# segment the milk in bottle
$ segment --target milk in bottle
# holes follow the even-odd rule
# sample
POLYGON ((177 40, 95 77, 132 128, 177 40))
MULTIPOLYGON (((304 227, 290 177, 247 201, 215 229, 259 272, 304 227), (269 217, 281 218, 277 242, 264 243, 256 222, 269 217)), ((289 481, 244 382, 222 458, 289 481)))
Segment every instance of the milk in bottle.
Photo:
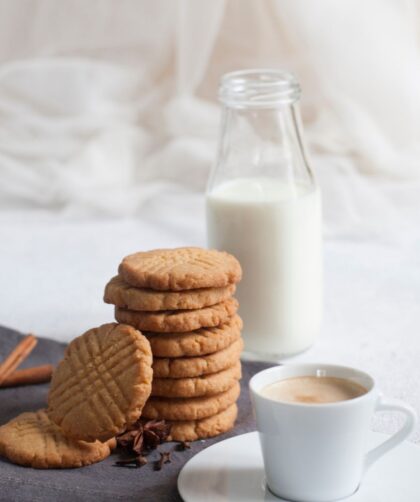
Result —
POLYGON ((246 356, 278 359, 300 352, 312 345, 320 330, 322 305, 321 207, 319 190, 309 169, 302 143, 296 101, 299 95, 299 87, 293 76, 277 71, 265 71, 250 70, 226 75, 222 80, 220 96, 225 106, 218 161, 210 177, 206 199, 208 246, 233 253, 240 260, 243 270, 243 279, 238 286, 239 312, 244 322, 243 336, 246 356))

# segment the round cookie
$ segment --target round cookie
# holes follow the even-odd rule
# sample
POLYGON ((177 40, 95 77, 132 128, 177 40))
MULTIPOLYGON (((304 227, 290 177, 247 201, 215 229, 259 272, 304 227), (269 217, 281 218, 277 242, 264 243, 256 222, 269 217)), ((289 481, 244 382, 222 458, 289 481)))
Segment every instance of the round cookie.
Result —
POLYGON ((127 283, 119 276, 115 276, 106 284, 104 295, 104 302, 115 305, 122 308, 138 311, 186 310, 189 309, 200 309, 204 307, 216 304, 228 299, 234 294, 236 287, 234 284, 219 288, 206 288, 175 292, 169 291, 158 291, 150 289, 133 287, 127 283))
POLYGON ((112 450, 116 445, 115 438, 103 443, 98 441, 88 442, 71 439, 64 436, 58 426, 49 419, 46 410, 41 410, 34 412, 27 412, 19 415, 0 428, 0 455, 7 457, 13 463, 40 469, 53 468, 71 468, 84 466, 98 462, 108 457, 112 450))
POLYGON ((200 420, 184 421, 167 421, 171 426, 170 436, 168 438, 169 441, 192 441, 213 437, 226 432, 232 428, 237 417, 238 409, 236 404, 232 404, 228 408, 217 414, 200 420))
POLYGON ((53 373, 48 400, 48 412, 51 418, 62 430, 66 436, 87 441, 105 440, 115 436, 140 417, 143 406, 151 393, 152 373, 152 355, 149 342, 142 334, 130 326, 111 323, 90 330, 70 343, 65 352, 64 358, 53 373))
POLYGON ((194 331, 181 333, 161 333, 143 332, 150 342, 154 357, 168 357, 172 358, 179 357, 187 357, 204 355, 219 351, 230 345, 240 337, 243 323, 239 316, 235 315, 222 325, 208 328, 202 328, 194 331))
POLYGON ((129 324, 140 330, 156 332, 186 332, 206 327, 213 327, 227 322, 229 318, 235 314, 238 308, 238 302, 234 297, 212 306, 205 307, 201 309, 172 311, 146 312, 127 310, 115 307, 115 319, 119 322, 129 324))
POLYGON ((239 361, 231 367, 216 373, 206 375, 192 378, 154 378, 152 386, 152 396, 156 396, 172 398, 179 397, 183 398, 205 396, 215 395, 228 390, 241 378, 241 363, 239 361))
POLYGON ((207 396, 188 398, 173 398, 151 397, 147 402, 143 410, 142 416, 149 419, 182 420, 197 420, 217 414, 224 410, 232 404, 236 402, 240 393, 240 386, 239 382, 235 382, 233 386, 226 391, 213 396, 207 396))
POLYGON ((218 372, 234 365, 239 360, 241 352, 243 348, 243 340, 240 338, 229 346, 222 350, 205 356, 177 358, 154 358, 153 363, 153 372, 154 378, 175 378, 198 377, 204 375, 218 372))
POLYGON ((193 247, 170 249, 161 249, 144 252, 138 252, 124 258, 119 267, 119 273, 126 282, 137 287, 176 291, 203 288, 214 288, 224 287, 240 281, 242 273, 238 260, 227 252, 193 247))

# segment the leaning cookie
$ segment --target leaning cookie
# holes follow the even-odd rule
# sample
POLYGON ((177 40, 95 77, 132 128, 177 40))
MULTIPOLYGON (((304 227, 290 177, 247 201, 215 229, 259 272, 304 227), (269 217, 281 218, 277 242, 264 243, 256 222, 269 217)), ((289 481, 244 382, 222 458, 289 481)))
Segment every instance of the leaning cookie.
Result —
POLYGON ((139 418, 143 407, 151 392, 152 378, 152 355, 149 342, 140 332, 127 325, 111 323, 90 330, 70 343, 65 352, 64 359, 60 362, 53 375, 48 400, 48 412, 50 417, 62 430, 66 436, 87 441, 105 440, 115 436, 139 418))
POLYGON ((239 382, 235 382, 233 386, 226 391, 213 396, 209 396, 189 398, 173 398, 151 397, 146 404, 141 415, 145 418, 153 419, 178 420, 197 420, 217 414, 224 410, 234 403, 238 399, 240 392, 240 387, 239 382))
POLYGON ((181 333, 163 333, 143 332, 150 342, 154 357, 159 357, 163 358, 167 357, 172 358, 197 356, 201 356, 213 353, 224 349, 240 338, 242 326, 242 319, 237 315, 229 318, 227 322, 218 326, 207 328, 203 328, 193 331, 181 333))
POLYGON ((70 439, 64 436, 59 428, 48 416, 46 410, 38 410, 40 411, 23 413, 0 428, 0 455, 4 456, 14 463, 25 466, 42 469, 51 468, 74 468, 89 465, 100 461, 109 456, 111 451, 116 445, 115 438, 103 443, 98 441, 88 442, 70 439))
POLYGON ((228 390, 241 378, 241 363, 239 361, 231 367, 216 373, 190 378, 154 378, 152 386, 152 396, 175 398, 179 397, 183 398, 215 395, 228 390))
POLYGON ((239 360, 241 352, 243 348, 243 340, 240 338, 224 349, 214 353, 202 356, 192 357, 170 358, 159 358, 155 357, 153 361, 153 372, 154 378, 175 378, 198 377, 204 375, 218 372, 234 365, 239 360))
POLYGON ((140 288, 134 287, 124 281, 119 275, 111 279, 105 287, 104 298, 105 303, 112 304, 125 309, 137 311, 187 310, 194 309, 199 309, 225 301, 233 295, 236 288, 234 284, 218 288, 205 288, 182 291, 160 291, 144 288, 140 288))
POLYGON ((118 307, 115 308, 115 319, 119 322, 128 324, 140 330, 156 332, 187 332, 205 327, 213 327, 227 322, 236 312, 238 308, 238 302, 234 297, 214 305, 200 309, 171 311, 149 312, 145 312, 122 309, 118 307))
POLYGON ((126 282, 134 286, 159 290, 168 290, 175 291, 206 288, 226 287, 230 284, 234 284, 240 281, 242 274, 241 266, 235 257, 224 251, 211 250, 193 247, 170 249, 160 249, 144 252, 138 252, 124 258, 119 267, 119 273, 126 282))
POLYGON ((238 412, 237 404, 233 404, 221 412, 209 417, 198 420, 176 421, 167 421, 171 426, 170 436, 168 438, 169 441, 193 441, 213 437, 226 432, 233 428, 238 412))

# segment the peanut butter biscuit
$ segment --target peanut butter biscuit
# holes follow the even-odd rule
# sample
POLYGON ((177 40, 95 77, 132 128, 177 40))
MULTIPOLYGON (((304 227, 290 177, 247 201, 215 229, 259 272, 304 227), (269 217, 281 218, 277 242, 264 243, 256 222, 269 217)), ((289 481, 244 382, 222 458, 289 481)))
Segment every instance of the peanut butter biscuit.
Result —
POLYGON ((204 375, 221 371, 234 365, 239 360, 241 352, 243 348, 243 340, 240 338, 229 346, 222 350, 205 356, 176 358, 154 358, 153 363, 153 370, 154 378, 175 378, 198 377, 204 375))
POLYGON ((174 292, 170 291, 158 291, 150 289, 133 287, 124 281, 119 275, 111 279, 105 287, 104 298, 105 303, 113 304, 119 307, 136 311, 151 311, 174 310, 200 309, 204 307, 216 304, 228 299, 234 294, 236 288, 234 284, 219 288, 205 288, 174 292))
POLYGON ((227 390, 233 386, 235 382, 241 378, 241 364, 239 361, 231 367, 216 373, 201 376, 192 378, 154 378, 152 386, 152 396, 168 397, 170 398, 181 397, 185 398, 190 397, 208 396, 218 394, 227 390))
POLYGON ((0 454, 6 457, 13 463, 40 469, 53 468, 71 468, 84 466, 98 462, 108 457, 111 451, 116 445, 115 438, 103 443, 98 441, 88 442, 72 439, 65 437, 59 427, 51 421, 45 409, 40 411, 23 413, 0 428, 0 454))
POLYGON ((119 273, 126 282, 134 286, 159 290, 167 290, 176 291, 203 288, 221 288, 240 281, 242 273, 238 260, 227 252, 193 247, 170 249, 161 249, 144 252, 138 252, 124 258, 119 267, 119 273))
POLYGON ((105 440, 115 436, 140 417, 142 409, 151 392, 152 374, 152 355, 149 342, 142 334, 130 326, 111 323, 90 330, 70 343, 65 352, 64 358, 53 373, 48 400, 48 412, 50 417, 62 430, 66 436, 87 441, 105 440))
POLYGON ((226 432, 232 428, 237 417, 238 409, 236 404, 232 404, 225 410, 215 415, 198 420, 184 421, 169 421, 171 428, 171 432, 168 438, 169 441, 191 441, 213 437, 226 432))
POLYGON ((140 330, 156 332, 186 332, 206 327, 213 327, 227 322, 236 312, 238 307, 238 302, 234 297, 214 305, 206 307, 201 309, 153 312, 146 312, 127 310, 115 307, 115 318, 119 322, 128 324, 140 330))
POLYGON ((242 326, 242 319, 236 314, 225 323, 219 326, 207 328, 202 328, 194 331, 181 333, 161 333, 143 332, 150 342, 154 357, 168 357, 173 358, 177 357, 196 356, 204 355, 219 351, 230 345, 240 337, 242 326))
POLYGON ((235 382, 233 386, 226 391, 213 396, 209 396, 188 398, 173 398, 151 397, 147 402, 143 410, 142 416, 150 419, 185 420, 197 420, 217 414, 224 410, 234 403, 238 399, 240 392, 240 386, 239 382, 235 382))

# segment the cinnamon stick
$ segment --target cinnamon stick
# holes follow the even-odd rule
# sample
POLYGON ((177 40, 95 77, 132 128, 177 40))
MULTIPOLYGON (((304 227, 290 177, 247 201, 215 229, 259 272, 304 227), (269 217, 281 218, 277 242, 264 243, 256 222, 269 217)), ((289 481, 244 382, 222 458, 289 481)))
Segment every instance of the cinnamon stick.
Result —
POLYGON ((32 335, 28 335, 18 344, 0 365, 0 386, 4 380, 12 374, 21 363, 30 353, 36 345, 37 341, 36 337, 32 335))
POLYGON ((19 370, 15 371, 6 378, 0 385, 3 388, 8 387, 12 387, 22 385, 28 385, 49 382, 51 378, 54 367, 50 364, 46 364, 41 366, 19 370))

